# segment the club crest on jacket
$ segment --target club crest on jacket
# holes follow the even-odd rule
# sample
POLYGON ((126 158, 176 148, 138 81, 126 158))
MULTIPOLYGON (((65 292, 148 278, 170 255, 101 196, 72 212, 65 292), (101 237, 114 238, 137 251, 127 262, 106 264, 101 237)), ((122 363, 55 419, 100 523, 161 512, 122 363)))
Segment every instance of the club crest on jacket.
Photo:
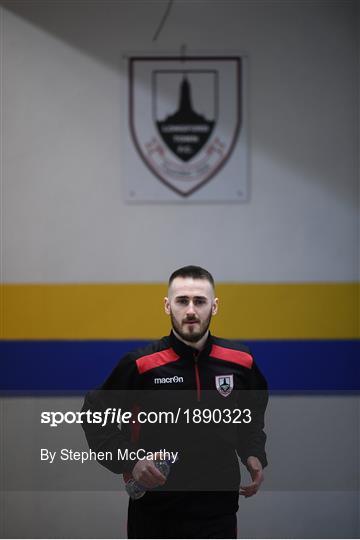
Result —
POLYGON ((233 389, 234 385, 233 378, 233 374, 228 374, 230 375, 224 375, 216 376, 215 378, 216 388, 220 394, 224 397, 226 397, 230 395, 233 389))

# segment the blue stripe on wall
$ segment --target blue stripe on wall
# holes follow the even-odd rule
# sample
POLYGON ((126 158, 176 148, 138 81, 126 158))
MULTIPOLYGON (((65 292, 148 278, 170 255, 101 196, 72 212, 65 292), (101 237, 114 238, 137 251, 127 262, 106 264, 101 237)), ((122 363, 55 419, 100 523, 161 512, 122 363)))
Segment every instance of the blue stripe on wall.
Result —
MULTIPOLYGON (((145 345, 148 341, 132 341, 0 341, 0 391, 4 394, 13 393, 77 394, 100 385, 123 355, 128 352, 145 345)), ((360 390, 359 341, 327 340, 316 340, 292 341, 247 341, 257 362, 267 379, 271 390, 277 392, 312 391, 319 392, 330 391, 355 392, 360 390)))

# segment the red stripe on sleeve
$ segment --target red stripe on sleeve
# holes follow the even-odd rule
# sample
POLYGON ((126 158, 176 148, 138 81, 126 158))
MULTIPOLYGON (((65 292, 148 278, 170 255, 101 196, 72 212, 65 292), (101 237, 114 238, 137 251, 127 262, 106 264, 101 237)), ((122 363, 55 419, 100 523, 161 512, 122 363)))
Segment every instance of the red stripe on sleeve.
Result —
POLYGON ((175 352, 173 349, 170 348, 165 350, 148 355, 142 357, 137 359, 136 362, 139 373, 142 374, 154 368, 165 365, 168 363, 178 360, 179 356, 175 352))
POLYGON ((210 354, 210 356, 218 359, 235 363, 243 366, 249 369, 252 367, 253 360, 252 356, 248 353, 241 351, 230 349, 216 345, 213 345, 210 354))

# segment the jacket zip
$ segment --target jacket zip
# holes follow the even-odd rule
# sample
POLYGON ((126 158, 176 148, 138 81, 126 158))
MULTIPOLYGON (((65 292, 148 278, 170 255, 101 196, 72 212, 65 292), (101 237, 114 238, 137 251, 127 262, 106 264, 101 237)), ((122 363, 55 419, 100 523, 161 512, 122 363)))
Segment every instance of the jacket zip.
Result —
POLYGON ((201 400, 201 388, 199 372, 198 363, 198 357, 195 352, 194 355, 194 361, 195 375, 196 383, 197 397, 197 401, 200 402, 201 400))

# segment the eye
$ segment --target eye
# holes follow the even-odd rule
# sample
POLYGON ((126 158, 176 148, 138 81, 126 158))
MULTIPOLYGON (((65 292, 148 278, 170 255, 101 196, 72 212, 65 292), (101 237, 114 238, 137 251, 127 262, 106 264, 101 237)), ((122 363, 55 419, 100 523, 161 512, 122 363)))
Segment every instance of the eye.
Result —
POLYGON ((204 299, 197 299, 193 302, 197 305, 202 305, 206 304, 206 300, 204 299))
POLYGON ((184 298, 180 298, 179 300, 178 298, 176 302, 181 305, 186 305, 188 302, 188 300, 184 298))

